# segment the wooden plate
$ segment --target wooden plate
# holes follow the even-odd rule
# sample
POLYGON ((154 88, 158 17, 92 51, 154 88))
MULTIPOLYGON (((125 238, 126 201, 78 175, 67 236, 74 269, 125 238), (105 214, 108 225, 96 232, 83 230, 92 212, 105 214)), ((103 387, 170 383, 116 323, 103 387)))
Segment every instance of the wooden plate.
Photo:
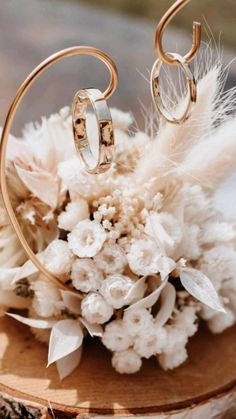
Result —
POLYGON ((47 353, 47 348, 36 341, 32 336, 28 328, 11 319, 0 319, 0 363, 1 367, 0 382, 0 391, 11 397, 38 403, 47 406, 49 402, 56 411, 65 413, 60 418, 73 417, 78 414, 115 415, 122 417, 155 414, 186 408, 194 404, 202 403, 212 397, 231 391, 236 384, 236 327, 230 329, 220 335, 212 335, 203 326, 200 331, 188 344, 189 358, 187 362, 176 370, 168 372, 162 371, 154 359, 146 361, 138 374, 127 376, 117 374, 110 365, 110 354, 96 341, 87 341, 80 367, 68 378, 60 382, 55 365, 46 369, 47 353))

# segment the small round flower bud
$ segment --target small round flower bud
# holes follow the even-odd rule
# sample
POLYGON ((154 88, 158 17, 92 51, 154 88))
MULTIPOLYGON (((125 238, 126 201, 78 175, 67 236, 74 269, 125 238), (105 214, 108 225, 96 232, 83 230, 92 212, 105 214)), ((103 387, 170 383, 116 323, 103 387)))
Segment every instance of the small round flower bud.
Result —
POLYGON ((187 344, 188 338, 187 334, 184 330, 180 329, 177 327, 169 325, 168 325, 164 327, 167 333, 167 339, 165 349, 165 353, 171 353, 183 348, 187 344))
POLYGON ((88 293, 90 291, 95 291, 99 289, 101 285, 103 278, 102 272, 98 269, 95 263, 92 259, 85 258, 83 259, 78 259, 73 263, 72 268, 71 277, 73 286, 78 290, 88 293))
POLYGON ((169 353, 162 353, 162 354, 158 356, 158 360, 161 367, 165 370, 171 370, 178 367, 179 366, 187 360, 188 355, 186 350, 185 347, 182 348, 169 353))
POLYGON ((83 199, 81 199, 75 202, 71 202, 66 206, 66 210, 61 213, 58 217, 58 224, 59 228, 69 231, 72 231, 75 226, 81 221, 89 218, 89 210, 87 201, 83 199))
POLYGON ((106 239, 106 233, 104 229, 101 224, 96 221, 87 220, 83 220, 78 223, 71 233, 68 234, 68 241, 69 247, 75 255, 82 258, 87 257, 93 257, 99 252, 103 245, 106 239))
POLYGON ((109 274, 122 273, 127 263, 126 257, 119 245, 115 244, 105 244, 103 248, 100 253, 95 256, 95 260, 98 267, 107 274, 109 274))
POLYGON ((102 340, 103 344, 110 350, 113 351, 123 351, 127 349, 131 346, 132 342, 130 337, 125 329, 122 321, 120 320, 115 320, 109 323, 108 323, 105 329, 102 340))
POLYGON ((121 374, 131 374, 135 373, 139 371, 142 365, 142 361, 139 355, 132 349, 126 349, 128 350, 117 352, 115 352, 112 358, 112 365, 115 369, 115 370, 121 374))
POLYGON ((226 308, 226 312, 224 313, 217 313, 207 322, 208 326, 211 331, 211 332, 216 334, 221 333, 226 329, 234 325, 236 321, 236 318, 232 310, 228 308, 226 308))
POLYGON ((129 277, 119 274, 115 274, 107 277, 103 282, 100 291, 108 303, 112 305, 115 309, 118 309, 128 303, 125 299, 129 291, 133 284, 133 282, 129 277))
POLYGON ((68 246, 68 242, 58 239, 51 242, 44 252, 44 263, 46 268, 51 272, 56 275, 62 275, 70 272, 72 265, 73 259, 73 255, 68 246))
POLYGON ((34 281, 32 281, 31 288, 33 290, 34 294, 32 303, 32 307, 38 316, 43 317, 49 317, 57 315, 60 313, 59 303, 61 300, 61 295, 59 290, 57 286, 52 282, 40 275, 38 279, 34 281))
POLYGON ((137 309, 131 309, 127 311, 124 312, 123 320, 124 326, 129 334, 129 335, 133 337, 138 335, 139 336, 140 336, 153 326, 153 317, 149 312, 149 311, 143 308, 139 308, 137 309))
POLYGON ((161 251, 157 245, 154 240, 137 240, 132 243, 130 250, 127 256, 128 262, 130 267, 132 271, 138 275, 150 275, 159 272, 159 263, 161 255, 161 251))
POLYGON ((135 338, 134 346, 134 350, 142 357, 146 358, 150 358, 151 356, 162 352, 166 344, 167 334, 164 328, 155 328, 155 326, 152 326, 152 327, 146 330, 147 331, 135 338))
POLYGON ((83 299, 81 305, 82 315, 89 323, 94 324, 102 324, 106 322, 110 319, 113 314, 113 310, 112 306, 108 304, 100 294, 94 293, 90 293, 83 299))

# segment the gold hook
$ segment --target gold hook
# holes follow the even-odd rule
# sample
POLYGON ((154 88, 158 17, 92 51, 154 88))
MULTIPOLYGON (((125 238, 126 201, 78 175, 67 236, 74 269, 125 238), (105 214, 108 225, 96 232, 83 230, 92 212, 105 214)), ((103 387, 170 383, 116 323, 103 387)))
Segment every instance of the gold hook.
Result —
MULTIPOLYGON (((165 52, 162 45, 162 40, 164 32, 167 26, 178 12, 191 0, 177 0, 169 9, 164 15, 160 21, 157 27, 155 37, 155 47, 160 58, 164 63, 171 65, 178 65, 178 61, 165 52)), ((193 39, 192 46, 190 50, 184 57, 186 63, 189 63, 195 56, 200 47, 201 39, 201 24, 198 22, 193 22, 193 39)))

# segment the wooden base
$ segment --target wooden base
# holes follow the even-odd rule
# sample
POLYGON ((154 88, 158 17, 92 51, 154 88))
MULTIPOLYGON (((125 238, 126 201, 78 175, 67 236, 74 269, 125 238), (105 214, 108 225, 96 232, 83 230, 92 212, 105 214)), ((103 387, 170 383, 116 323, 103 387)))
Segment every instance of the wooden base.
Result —
POLYGON ((47 348, 36 341, 32 336, 28 328, 11 319, 0 319, 0 391, 4 396, 2 403, 8 399, 19 399, 28 405, 51 406, 57 413, 56 418, 76 417, 76 415, 88 415, 93 414, 97 417, 106 415, 123 417, 153 415, 157 418, 160 412, 170 412, 189 409, 194 404, 201 405, 214 397, 223 397, 227 394, 231 394, 236 385, 236 327, 230 329, 218 336, 210 334, 203 326, 197 335, 190 341, 188 348, 190 356, 187 362, 176 370, 169 372, 162 371, 154 359, 146 361, 138 374, 127 376, 118 374, 111 368, 110 355, 101 345, 98 341, 87 341, 80 367, 68 378, 60 382, 55 365, 46 369, 47 353, 47 348))

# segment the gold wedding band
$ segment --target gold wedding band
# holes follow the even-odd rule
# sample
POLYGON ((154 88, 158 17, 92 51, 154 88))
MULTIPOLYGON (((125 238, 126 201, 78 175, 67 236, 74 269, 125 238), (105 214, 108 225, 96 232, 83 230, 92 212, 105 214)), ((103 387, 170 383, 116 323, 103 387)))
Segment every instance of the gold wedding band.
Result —
POLYGON ((72 120, 75 144, 78 152, 86 168, 87 172, 94 174, 102 173, 108 170, 111 164, 112 160, 114 144, 114 135, 111 114, 103 95, 98 89, 91 88, 89 89, 84 89, 77 92, 74 98, 72 108, 72 120), (92 106, 96 117, 98 132, 98 155, 95 157, 92 152, 88 137, 86 123, 86 118, 87 108, 90 103, 92 106))
POLYGON ((183 71, 187 81, 188 89, 188 102, 185 109, 181 115, 177 117, 172 116, 170 112, 166 107, 163 102, 161 95, 160 86, 160 72, 163 62, 159 57, 155 62, 152 68, 151 75, 151 80, 150 84, 151 88, 151 92, 154 104, 158 112, 169 122, 175 124, 181 124, 189 118, 191 112, 192 106, 196 103, 197 97, 196 81, 192 73, 188 64, 186 63, 185 58, 178 54, 174 53, 167 53, 177 62, 178 62, 183 71))

